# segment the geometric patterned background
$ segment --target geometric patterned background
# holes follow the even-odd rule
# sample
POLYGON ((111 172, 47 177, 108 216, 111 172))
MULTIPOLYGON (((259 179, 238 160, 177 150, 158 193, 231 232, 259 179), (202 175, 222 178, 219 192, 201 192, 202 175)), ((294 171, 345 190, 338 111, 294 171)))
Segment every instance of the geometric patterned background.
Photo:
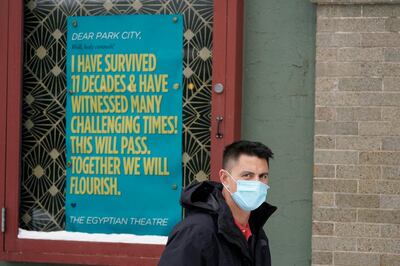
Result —
POLYGON ((22 146, 22 161, 20 227, 25 229, 39 231, 56 231, 65 229, 65 215, 66 153, 65 135, 66 77, 66 16, 85 16, 131 14, 182 14, 184 18, 184 64, 183 74, 184 78, 183 103, 183 181, 185 186, 195 180, 202 181, 209 178, 210 170, 210 145, 212 54, 212 38, 213 0, 95 0, 26 0, 24 7, 24 68, 22 146))

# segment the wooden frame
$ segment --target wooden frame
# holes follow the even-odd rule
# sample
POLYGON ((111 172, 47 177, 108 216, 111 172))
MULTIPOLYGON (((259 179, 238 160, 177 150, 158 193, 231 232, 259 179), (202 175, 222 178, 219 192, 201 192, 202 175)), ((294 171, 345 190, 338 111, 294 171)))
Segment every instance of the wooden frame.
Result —
MULTIPOLYGON (((0 11, 0 34, 7 37, 0 44, 0 168, 0 193, 6 197, 1 197, 0 201, 7 210, 6 224, 7 228, 5 235, 1 235, 1 259, 14 261, 48 262, 105 265, 156 265, 164 247, 163 245, 158 245, 65 241, 18 239, 19 211, 20 168, 21 122, 23 47, 23 0, 5 0, 0 11)), ((243 0, 216 0, 214 4, 213 57, 213 84, 220 83, 224 85, 224 92, 220 94, 212 92, 211 152, 211 158, 217 158, 211 161, 211 180, 218 180, 218 171, 221 166, 221 157, 224 146, 240 137, 242 70, 242 50, 243 0), (218 125, 216 117, 221 115, 223 119, 220 128, 223 138, 216 138, 218 125)))
POLYGON ((242 0, 231 0, 229 1, 216 1, 215 6, 215 15, 220 15, 214 17, 214 28, 213 69, 213 85, 220 83, 224 86, 224 92, 221 94, 216 93, 213 88, 212 96, 211 147, 211 157, 216 159, 211 159, 211 180, 219 181, 218 175, 222 162, 222 155, 224 147, 235 140, 239 140, 241 132, 241 109, 242 95, 243 35, 243 23, 244 9, 242 0), (222 138, 216 138, 218 127, 217 117, 223 117, 221 128, 222 138), (221 2, 226 2, 223 7, 221 2))
MULTIPOLYGON (((2 37, 0 41, 0 104, 0 170, 0 206, 3 207, 5 206, 5 186, 6 182, 5 178, 6 142, 6 111, 7 103, 6 105, 7 91, 6 92, 7 84, 7 46, 8 48, 7 38, 2 37)), ((8 36, 8 2, 5 2, 0 11, 0 36, 8 36)), ((2 256, 4 249, 4 240, 3 233, 0 233, 0 260, 2 256)))

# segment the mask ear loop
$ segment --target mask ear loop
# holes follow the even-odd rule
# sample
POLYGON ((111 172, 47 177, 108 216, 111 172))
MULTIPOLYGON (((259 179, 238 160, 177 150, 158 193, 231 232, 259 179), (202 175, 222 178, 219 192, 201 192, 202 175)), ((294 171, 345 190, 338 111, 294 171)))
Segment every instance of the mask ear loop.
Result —
POLYGON ((228 187, 228 186, 223 183, 222 184, 228 192, 232 195, 232 193, 228 187))
MULTIPOLYGON (((229 176, 230 177, 237 183, 237 180, 231 176, 229 172, 227 170, 223 169, 229 176)), ((231 195, 233 194, 228 187, 228 186, 223 183, 222 184, 227 190, 231 195)))

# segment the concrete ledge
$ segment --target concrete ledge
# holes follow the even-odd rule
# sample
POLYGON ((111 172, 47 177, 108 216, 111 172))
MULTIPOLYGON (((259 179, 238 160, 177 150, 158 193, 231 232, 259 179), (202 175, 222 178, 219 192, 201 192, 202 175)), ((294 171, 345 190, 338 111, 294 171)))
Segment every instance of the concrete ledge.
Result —
POLYGON ((313 3, 323 5, 345 5, 372 4, 400 4, 400 0, 309 0, 313 3))

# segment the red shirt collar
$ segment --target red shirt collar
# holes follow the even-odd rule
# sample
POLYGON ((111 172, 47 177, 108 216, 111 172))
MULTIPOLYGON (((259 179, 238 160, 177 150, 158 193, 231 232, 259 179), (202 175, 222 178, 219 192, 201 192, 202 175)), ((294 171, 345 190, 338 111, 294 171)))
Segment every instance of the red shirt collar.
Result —
POLYGON ((251 230, 248 223, 244 226, 240 225, 234 218, 234 222, 239 229, 243 234, 247 241, 249 238, 252 234, 251 230))

